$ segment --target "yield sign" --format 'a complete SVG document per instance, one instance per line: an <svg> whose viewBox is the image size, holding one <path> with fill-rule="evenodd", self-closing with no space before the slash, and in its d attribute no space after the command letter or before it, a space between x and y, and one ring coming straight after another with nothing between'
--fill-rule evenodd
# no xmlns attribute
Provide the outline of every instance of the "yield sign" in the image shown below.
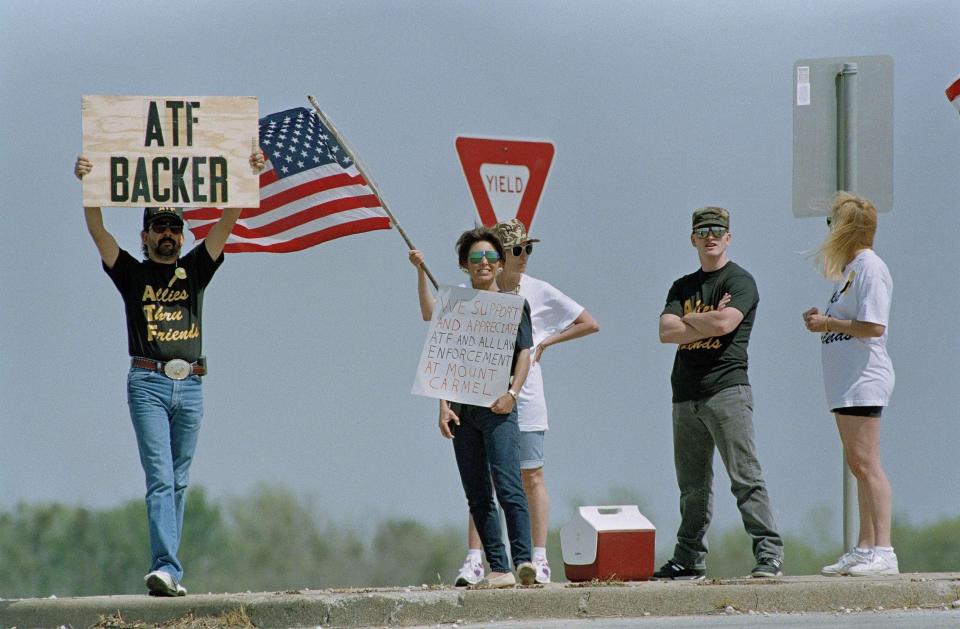
<svg viewBox="0 0 960 629"><path fill-rule="evenodd" d="M498 222L498 216L506 218L516 216L529 230L543 189L554 154L554 145L550 142L468 137L456 137L456 148L471 193L473 197L482 223L488 228Z"/></svg>

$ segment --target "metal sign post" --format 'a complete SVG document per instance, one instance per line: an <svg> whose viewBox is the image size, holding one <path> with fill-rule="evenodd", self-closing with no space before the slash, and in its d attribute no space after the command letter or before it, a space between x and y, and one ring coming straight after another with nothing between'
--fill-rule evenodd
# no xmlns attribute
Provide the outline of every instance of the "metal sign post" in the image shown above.
<svg viewBox="0 0 960 629"><path fill-rule="evenodd" d="M794 120L793 213L795 217L829 216L833 198L838 190L845 190L869 198L880 212L891 211L893 196L892 156L893 152L893 61L889 56L800 60L794 64ZM856 483L844 455L842 463L843 527L843 547L846 552L857 543Z"/></svg>
<svg viewBox="0 0 960 629"><path fill-rule="evenodd" d="M844 63L842 71L836 75L837 113L837 129L836 190L857 191L857 105L856 100L858 67L856 63ZM849 467L844 452L842 462L843 538L843 549L846 553L857 542L858 532L854 527L858 511L854 510L857 494L856 482Z"/></svg>

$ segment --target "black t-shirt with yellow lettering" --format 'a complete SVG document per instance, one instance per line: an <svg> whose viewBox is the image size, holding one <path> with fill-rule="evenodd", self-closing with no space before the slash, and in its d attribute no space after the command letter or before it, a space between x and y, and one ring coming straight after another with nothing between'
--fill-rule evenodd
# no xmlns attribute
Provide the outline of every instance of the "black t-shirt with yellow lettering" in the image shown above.
<svg viewBox="0 0 960 629"><path fill-rule="evenodd" d="M223 253L216 261L211 258L203 242L177 261L178 265L158 263L150 260L138 261L125 251L121 251L112 269L103 266L124 299L128 336L128 350L131 356L140 356L163 361L177 358L193 362L200 357L202 350L201 322L204 290L224 259ZM175 270L179 266L187 275L182 279L176 277Z"/></svg>
<svg viewBox="0 0 960 629"><path fill-rule="evenodd" d="M750 273L733 262L728 262L723 268L707 273L701 269L675 281L670 290L662 314L673 314L680 317L691 312L708 312L716 308L724 294L729 293L732 297L727 306L735 308L744 314L742 322L729 334L678 346L671 376L674 402L703 399L731 386L749 384L747 372L748 361L747 348L759 299L756 283Z"/></svg>

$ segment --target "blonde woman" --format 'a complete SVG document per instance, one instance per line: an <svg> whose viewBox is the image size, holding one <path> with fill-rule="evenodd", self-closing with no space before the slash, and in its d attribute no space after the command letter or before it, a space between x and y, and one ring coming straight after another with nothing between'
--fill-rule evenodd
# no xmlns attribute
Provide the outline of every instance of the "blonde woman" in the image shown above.
<svg viewBox="0 0 960 629"><path fill-rule="evenodd" d="M817 263L826 278L835 282L833 294L824 313L813 307L802 314L806 329L820 335L824 381L828 405L835 417L847 463L857 482L860 526L857 546L841 556L837 562L821 569L824 575L872 576L899 573L898 560L890 539L892 491L880 461L880 420L883 409L888 405L895 379L891 360L886 350L887 330L892 294L892 280L886 265L872 249L877 225L877 212L870 200L841 191L835 199L828 222L830 232L816 254Z"/></svg>

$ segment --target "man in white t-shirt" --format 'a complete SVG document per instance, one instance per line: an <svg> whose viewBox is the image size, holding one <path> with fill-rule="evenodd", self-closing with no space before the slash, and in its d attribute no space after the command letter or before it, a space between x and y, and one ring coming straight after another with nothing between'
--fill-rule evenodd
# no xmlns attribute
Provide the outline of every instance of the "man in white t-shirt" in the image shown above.
<svg viewBox="0 0 960 629"><path fill-rule="evenodd" d="M505 250L504 267L496 282L503 292L515 292L526 299L531 309L534 349L531 353L531 366L518 398L521 473L530 511L534 551L533 556L537 583L550 583L550 569L546 555L546 544L549 516L549 498L545 484L543 447L548 421L541 368L541 358L548 347L599 331L599 324L582 306L548 283L524 274L536 239L530 239L523 223L515 218L493 226ZM469 552L455 583L459 586L475 584L483 575L481 542L471 519L468 534Z"/></svg>

